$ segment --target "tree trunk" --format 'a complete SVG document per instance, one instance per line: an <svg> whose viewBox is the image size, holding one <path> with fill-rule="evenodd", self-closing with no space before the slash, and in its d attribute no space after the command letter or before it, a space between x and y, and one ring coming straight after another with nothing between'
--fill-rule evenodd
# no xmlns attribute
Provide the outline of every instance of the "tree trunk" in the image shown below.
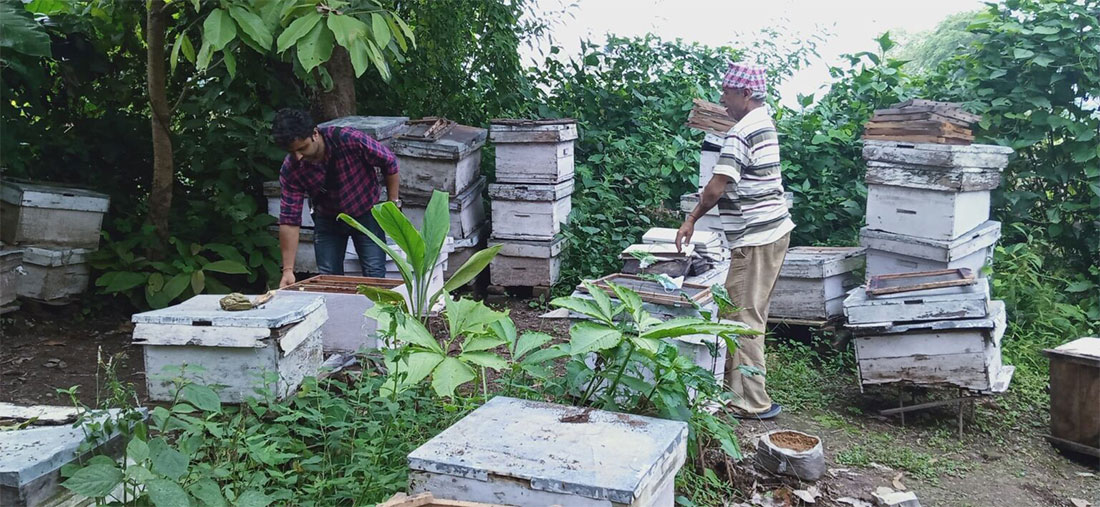
<svg viewBox="0 0 1100 507"><path fill-rule="evenodd" d="M333 52L328 62L323 65L332 77L333 85L332 91L316 90L312 106L312 116L317 123L355 114L356 110L355 83L355 75L348 51L341 46L335 45Z"/></svg>
<svg viewBox="0 0 1100 507"><path fill-rule="evenodd" d="M149 220L156 229L156 233L165 245L170 236L168 223L171 206L174 176L170 130L170 107L167 99L166 80L166 63L165 52L166 16L164 0L149 0L146 33L147 55L147 80L151 119L153 150L153 176L149 199Z"/></svg>

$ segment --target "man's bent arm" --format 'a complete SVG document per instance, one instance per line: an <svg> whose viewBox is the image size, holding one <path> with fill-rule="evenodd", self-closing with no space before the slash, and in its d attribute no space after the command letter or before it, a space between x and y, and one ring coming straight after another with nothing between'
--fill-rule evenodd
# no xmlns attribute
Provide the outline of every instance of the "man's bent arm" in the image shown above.
<svg viewBox="0 0 1100 507"><path fill-rule="evenodd" d="M724 175L714 174L711 179L701 193L699 201L689 216L692 221L696 221L702 217L717 204L719 200L725 192L729 177Z"/></svg>

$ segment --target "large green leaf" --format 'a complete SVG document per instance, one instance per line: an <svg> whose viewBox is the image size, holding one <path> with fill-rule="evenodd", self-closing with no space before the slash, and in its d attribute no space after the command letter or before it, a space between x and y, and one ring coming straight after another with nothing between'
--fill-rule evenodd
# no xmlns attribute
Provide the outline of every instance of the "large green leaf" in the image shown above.
<svg viewBox="0 0 1100 507"><path fill-rule="evenodd" d="M241 263L233 260L223 259L206 264L201 268L205 271L210 271L229 274L246 274L249 272L247 267Z"/></svg>
<svg viewBox="0 0 1100 507"><path fill-rule="evenodd" d="M221 412L221 401L217 394L209 387L202 385L190 383L184 386L181 390L182 398L196 407L207 412Z"/></svg>
<svg viewBox="0 0 1100 507"><path fill-rule="evenodd" d="M205 288L205 274L201 269L192 273L190 283L193 294L198 294L202 293Z"/></svg>
<svg viewBox="0 0 1100 507"><path fill-rule="evenodd" d="M505 318L491 323L488 327L489 331L509 344L511 350L514 354L516 339L516 330L514 322L509 318Z"/></svg>
<svg viewBox="0 0 1100 507"><path fill-rule="evenodd" d="M249 489L240 494L235 503L235 507L266 507L272 503L273 499L269 497L262 492L254 489Z"/></svg>
<svg viewBox="0 0 1100 507"><path fill-rule="evenodd" d="M345 48L352 49L352 43L366 36L368 29L367 25L353 16L347 15L330 14L327 18L327 25L334 35L336 42Z"/></svg>
<svg viewBox="0 0 1100 507"><path fill-rule="evenodd" d="M367 45L368 55L375 66L384 82L389 82L391 78L391 75L389 67L381 51L376 45L374 41L367 39Z"/></svg>
<svg viewBox="0 0 1100 507"><path fill-rule="evenodd" d="M150 499L155 507L191 507L190 496L176 482L163 479L157 478L149 481L145 486Z"/></svg>
<svg viewBox="0 0 1100 507"><path fill-rule="evenodd" d="M639 350L652 354L656 354L659 350L661 342L657 339L638 337L631 337L630 340L635 346Z"/></svg>
<svg viewBox="0 0 1100 507"><path fill-rule="evenodd" d="M372 214L380 226L385 232L404 253L413 272L422 277L429 273L434 266L426 266L425 259L425 244L423 239L408 219L396 206L393 202L387 201L372 208Z"/></svg>
<svg viewBox="0 0 1100 507"><path fill-rule="evenodd" d="M473 352L493 349L507 343L506 340L494 334L481 334L469 337L463 342L461 349L464 352Z"/></svg>
<svg viewBox="0 0 1100 507"><path fill-rule="evenodd" d="M236 37L237 33L236 24L231 17L225 10L219 8L213 10L203 22L203 40L211 45L213 50L217 51L221 50Z"/></svg>
<svg viewBox="0 0 1100 507"><path fill-rule="evenodd" d="M2 19L3 28L0 32L0 47L30 56L48 57L52 55L50 37L45 31L34 19L31 13L27 11L21 2L15 1L1 1L0 6L0 19ZM0 59L6 62L10 60L8 51L0 51Z"/></svg>
<svg viewBox="0 0 1100 507"><path fill-rule="evenodd" d="M518 338L513 355L513 360L518 360L531 351L554 339L551 335L541 332L525 332Z"/></svg>
<svg viewBox="0 0 1100 507"><path fill-rule="evenodd" d="M613 307L610 297L605 290L588 281L582 281L583 286L587 289L587 291L592 298L600 312L600 319L606 322L610 322L613 318L616 312L613 313Z"/></svg>
<svg viewBox="0 0 1100 507"><path fill-rule="evenodd" d="M612 348L618 345L622 338L622 334L618 329L590 321L582 321L573 325L570 331L571 338L570 343L570 351L572 355L582 355L592 352Z"/></svg>
<svg viewBox="0 0 1100 507"><path fill-rule="evenodd" d="M550 301L550 305L559 308L565 308L571 311L599 320L610 323L604 319L600 309L594 301L577 297L568 296L566 297L559 297Z"/></svg>
<svg viewBox="0 0 1100 507"><path fill-rule="evenodd" d="M176 480L183 476L187 473L189 460L186 456L169 446L163 437L157 437L148 442L152 464L152 471L169 479Z"/></svg>
<svg viewBox="0 0 1100 507"><path fill-rule="evenodd" d="M387 289L365 285L361 285L357 287L357 292L365 296L372 301L376 303L383 303L396 305L407 309L405 297L400 293Z"/></svg>
<svg viewBox="0 0 1100 507"><path fill-rule="evenodd" d="M401 30L412 44L414 48L416 45L415 35L413 31L402 18L395 16L393 18L397 23L400 26Z"/></svg>
<svg viewBox="0 0 1100 507"><path fill-rule="evenodd" d="M413 274L410 266L404 257L391 248L388 244L362 225L352 217L346 214L342 213L337 218L343 221L351 227L368 236L376 245L380 246L395 263L399 270L403 279L411 290L413 282Z"/></svg>
<svg viewBox="0 0 1100 507"><path fill-rule="evenodd" d="M366 45L363 41L358 39L351 42L351 47L348 48L350 59L357 78L362 76L370 66L370 59Z"/></svg>
<svg viewBox="0 0 1100 507"><path fill-rule="evenodd" d="M412 385L418 383L429 375L446 357L440 353L419 351L411 353L405 362L404 378L403 383L407 385Z"/></svg>
<svg viewBox="0 0 1100 507"><path fill-rule="evenodd" d="M239 25L244 32L265 51L270 50L273 42L273 36L262 18L254 13L239 6L235 6L231 7L229 12L232 17Z"/></svg>
<svg viewBox="0 0 1100 507"><path fill-rule="evenodd" d="M305 72L309 72L330 58L334 47L334 40L332 32L322 23L316 23L310 31L297 42L297 57Z"/></svg>
<svg viewBox="0 0 1100 507"><path fill-rule="evenodd" d="M80 495L95 498L103 497L111 493L123 480L123 472L116 467L111 465L96 463L79 469L70 477L62 483L64 487Z"/></svg>
<svg viewBox="0 0 1100 507"><path fill-rule="evenodd" d="M313 11L305 15L296 19L281 33L277 39L277 52L282 53L295 44L307 34L311 32L316 25L321 21L322 17L320 13Z"/></svg>
<svg viewBox="0 0 1100 507"><path fill-rule="evenodd" d="M630 289L614 283L608 282L609 286L612 288L616 295L627 311L633 316L635 321L641 320L643 306L643 302L639 295L634 291Z"/></svg>
<svg viewBox="0 0 1100 507"><path fill-rule="evenodd" d="M537 350L524 357L521 363L528 365L534 365L571 355L571 351L568 344L557 344L550 347Z"/></svg>
<svg viewBox="0 0 1100 507"><path fill-rule="evenodd" d="M446 316L451 336L474 334L484 332L488 324L508 317L505 313L493 310L480 301L466 298L455 300L448 297L445 299L446 309Z"/></svg>
<svg viewBox="0 0 1100 507"><path fill-rule="evenodd" d="M508 362L496 354L488 351L474 351L472 352L464 352L458 356L458 359L483 367L489 368L495 370L500 370L508 367Z"/></svg>
<svg viewBox="0 0 1100 507"><path fill-rule="evenodd" d="M723 333L751 335L762 334L740 323L725 323L709 322L694 318L685 317L666 321L651 327L641 333L641 337L658 339L697 334L715 335Z"/></svg>
<svg viewBox="0 0 1100 507"><path fill-rule="evenodd" d="M190 284L190 275L186 273L181 273L176 275L165 284L160 296L164 298L168 301L171 301L179 297Z"/></svg>
<svg viewBox="0 0 1100 507"><path fill-rule="evenodd" d="M440 354L445 354L438 342L424 326L418 320L411 318L406 318L398 325L397 332L397 339L420 346Z"/></svg>
<svg viewBox="0 0 1100 507"><path fill-rule="evenodd" d="M133 437L127 445L126 450L126 457L134 462L139 463L143 461L149 457L149 449L147 444L143 440L136 437Z"/></svg>
<svg viewBox="0 0 1100 507"><path fill-rule="evenodd" d="M145 283L149 275L141 272L115 272L107 285L103 291L108 294L125 291Z"/></svg>
<svg viewBox="0 0 1100 507"><path fill-rule="evenodd" d="M486 249L480 250L468 259L451 277L444 285L443 291L449 292L457 289L463 286L472 280L487 266L499 251L503 245L495 245Z"/></svg>
<svg viewBox="0 0 1100 507"><path fill-rule="evenodd" d="M425 263L429 263L434 266L444 243L450 231L450 219L448 205L448 194L440 191L434 191L425 211L422 232L425 251L424 255Z"/></svg>
<svg viewBox="0 0 1100 507"><path fill-rule="evenodd" d="M208 477L197 481L189 487L190 493L207 507L225 507L227 504L218 484Z"/></svg>
<svg viewBox="0 0 1100 507"><path fill-rule="evenodd" d="M453 397L455 389L459 386L476 378L476 373L470 366L456 358L452 357L446 357L433 372L432 386L438 396L445 397Z"/></svg>
<svg viewBox="0 0 1100 507"><path fill-rule="evenodd" d="M372 31L374 40L379 48L384 48L388 46L391 39L390 30L382 14L376 13L372 13Z"/></svg>

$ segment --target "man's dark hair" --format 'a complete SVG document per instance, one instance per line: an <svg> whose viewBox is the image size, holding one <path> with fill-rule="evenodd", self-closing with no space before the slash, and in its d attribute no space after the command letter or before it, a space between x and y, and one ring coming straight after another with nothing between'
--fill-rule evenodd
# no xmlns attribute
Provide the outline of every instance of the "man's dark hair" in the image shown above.
<svg viewBox="0 0 1100 507"><path fill-rule="evenodd" d="M292 108L284 108L277 112L272 124L272 135L276 144L287 150L293 141L310 137L313 133L316 125L309 113L304 110Z"/></svg>

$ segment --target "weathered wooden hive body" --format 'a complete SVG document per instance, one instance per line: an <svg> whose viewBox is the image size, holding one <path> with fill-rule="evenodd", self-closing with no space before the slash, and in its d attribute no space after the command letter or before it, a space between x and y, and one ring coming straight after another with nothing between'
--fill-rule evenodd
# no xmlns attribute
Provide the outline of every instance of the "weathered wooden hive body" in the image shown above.
<svg viewBox="0 0 1100 507"><path fill-rule="evenodd" d="M949 287L877 296L869 296L865 289L853 290L843 302L844 312L850 325L868 325L878 323L984 318L990 313L989 285L987 279L980 279L974 284L958 287Z"/></svg>
<svg viewBox="0 0 1100 507"><path fill-rule="evenodd" d="M1047 438L1057 447L1073 452L1100 458L1100 411L1100 337L1083 337L1042 352L1050 358L1050 434Z"/></svg>
<svg viewBox="0 0 1100 507"><path fill-rule="evenodd" d="M788 250L772 295L769 308L769 318L827 320L843 314L843 302L847 292L861 283L856 273L864 264L865 248L855 247L793 247Z"/></svg>
<svg viewBox="0 0 1100 507"><path fill-rule="evenodd" d="M877 275L959 268L967 268L976 273L981 273L982 267L992 262L993 251L997 241L1001 235L1001 223L993 220L984 223L966 234L951 240L930 239L875 230L868 227L862 228L860 232L860 244L867 248L866 259L866 273L868 277Z"/></svg>
<svg viewBox="0 0 1100 507"><path fill-rule="evenodd" d="M498 119L491 122L490 137L496 148L496 182L501 183L512 183L552 185L574 179L574 160L573 145L578 136L577 124L572 120L538 120Z"/></svg>
<svg viewBox="0 0 1100 507"><path fill-rule="evenodd" d="M567 180L561 183L550 185L526 184L494 184L489 186L489 194L492 201L492 218L494 238L503 239L547 241L551 240L559 233L571 210L571 196L573 189L573 180Z"/></svg>
<svg viewBox="0 0 1100 507"><path fill-rule="evenodd" d="M672 507L675 500L675 476L686 459L687 425L682 422L529 401L497 396L409 454L409 490L414 493L430 491L438 496L460 500L512 505L634 506Z"/></svg>
<svg viewBox="0 0 1100 507"><path fill-rule="evenodd" d="M180 375L179 367L184 364L183 376L198 383L224 385L218 393L223 402L238 403L255 394L255 388L264 386L265 374L276 376L274 382L267 386L279 400L293 394L306 376L316 375L323 360L323 327L328 318L323 296L281 292L270 301L250 311L224 311L219 306L220 295L200 295L169 308L136 314L131 319L136 324L132 341L144 348L149 398L156 401L171 401L176 392L168 378Z"/></svg>
<svg viewBox="0 0 1100 507"><path fill-rule="evenodd" d="M17 278L18 296L48 303L66 303L70 301L70 297L80 295L88 289L90 278L90 267L87 262L87 258L94 250L82 248L71 248L28 246L23 248L22 267L23 271Z"/></svg>
<svg viewBox="0 0 1100 507"><path fill-rule="evenodd" d="M508 287L526 286L531 287L548 287L556 281L560 273L561 259L560 254L564 245L564 237L555 240L547 241L503 240L490 239L490 246L500 244L502 248L491 262L490 278L492 284Z"/></svg>
<svg viewBox="0 0 1100 507"><path fill-rule="evenodd" d="M480 228L484 226L486 217L483 195L486 185L486 177L481 177L476 181L457 195L448 200L450 223L450 230L449 235L454 238L469 238L475 235ZM411 202L403 206L402 211L416 229L422 229L428 202Z"/></svg>
<svg viewBox="0 0 1100 507"><path fill-rule="evenodd" d="M480 176L481 149L486 139L486 129L460 125L456 125L438 139L432 140L409 139L402 136L396 137L391 144L391 148L397 156L401 173L401 198L408 202L426 204L433 191L447 192L452 198L477 181Z"/></svg>
<svg viewBox="0 0 1100 507"><path fill-rule="evenodd" d="M25 273L25 269L21 268L24 250L16 248L5 247L0 250L0 313L4 312L3 308L14 302L16 298L19 284L21 280L21 276Z"/></svg>
<svg viewBox="0 0 1100 507"><path fill-rule="evenodd" d="M107 195L87 190L18 182L4 181L0 186L0 239L5 243L15 245L31 245L96 249L99 242L103 217L109 206L109 199Z"/></svg>

